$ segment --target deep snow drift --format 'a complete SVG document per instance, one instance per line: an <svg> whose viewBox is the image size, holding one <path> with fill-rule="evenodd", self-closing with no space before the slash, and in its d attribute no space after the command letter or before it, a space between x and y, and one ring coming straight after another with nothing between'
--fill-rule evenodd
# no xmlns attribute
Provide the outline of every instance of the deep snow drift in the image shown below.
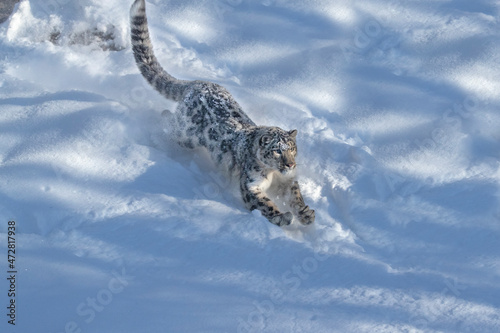
<svg viewBox="0 0 500 333"><path fill-rule="evenodd" d="M148 1L150 26L157 57L170 73L178 78L211 80L226 86L256 123L299 129L299 179L307 202L317 211L314 227L275 227L257 213L245 211L236 187L207 162L206 156L181 150L166 140L161 124L161 111L176 108L146 84L135 66L129 44L128 11L132 1L60 0L26 0L17 5L12 16L0 26L0 242L4 258L0 262L3 276L7 277L8 221L16 220L16 326L8 324L9 281L0 282L1 332L500 332L500 192L500 3L496 1L294 1L284 0Z"/></svg>

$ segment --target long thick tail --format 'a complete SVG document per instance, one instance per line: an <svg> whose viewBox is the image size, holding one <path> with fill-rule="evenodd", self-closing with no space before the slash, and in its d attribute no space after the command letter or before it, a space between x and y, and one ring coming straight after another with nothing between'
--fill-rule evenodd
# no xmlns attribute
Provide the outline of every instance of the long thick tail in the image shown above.
<svg viewBox="0 0 500 333"><path fill-rule="evenodd" d="M148 24L146 14L146 7L145 0L136 0L133 4L130 11L131 25L131 36L134 55L137 65L145 79L159 92L165 97L172 100L177 101L181 100L188 85L189 81L182 81L175 78L170 75L162 68L154 54L153 49L149 35Z"/></svg>

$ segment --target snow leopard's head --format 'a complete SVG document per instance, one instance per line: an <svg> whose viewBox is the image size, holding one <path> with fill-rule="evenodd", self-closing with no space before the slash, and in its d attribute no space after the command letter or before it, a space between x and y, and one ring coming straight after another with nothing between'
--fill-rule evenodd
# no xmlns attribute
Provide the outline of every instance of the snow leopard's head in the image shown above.
<svg viewBox="0 0 500 333"><path fill-rule="evenodd" d="M297 153L296 138L297 130L285 131L277 127L271 127L264 130L259 137L259 147L257 156L259 160L269 168L277 170L284 175L292 174L296 166L295 158Z"/></svg>

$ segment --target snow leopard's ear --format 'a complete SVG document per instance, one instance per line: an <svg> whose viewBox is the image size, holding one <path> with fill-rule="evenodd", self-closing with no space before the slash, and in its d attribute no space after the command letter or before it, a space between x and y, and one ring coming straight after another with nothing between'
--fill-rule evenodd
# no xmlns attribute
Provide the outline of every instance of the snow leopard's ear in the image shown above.
<svg viewBox="0 0 500 333"><path fill-rule="evenodd" d="M290 136L291 137L294 139L296 138L298 131L295 129L288 132L288 133Z"/></svg>
<svg viewBox="0 0 500 333"><path fill-rule="evenodd" d="M273 137L273 136L264 134L266 135L264 135L262 136L259 141L260 146L264 147L265 146L266 146L272 141Z"/></svg>

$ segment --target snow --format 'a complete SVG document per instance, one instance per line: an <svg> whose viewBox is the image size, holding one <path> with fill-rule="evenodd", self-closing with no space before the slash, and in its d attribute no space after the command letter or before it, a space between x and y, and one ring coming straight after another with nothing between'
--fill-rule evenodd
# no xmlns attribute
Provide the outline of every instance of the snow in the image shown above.
<svg viewBox="0 0 500 333"><path fill-rule="evenodd" d="M298 177L307 203L316 210L315 226L277 228L256 212L247 212L238 196L238 187L214 168L203 154L184 151L165 138L161 113L176 108L147 85L135 66L129 43L128 1L66 0L23 0L0 28L0 232L2 276L7 276L7 221L16 220L17 315L15 328L2 314L1 332L500 332L500 190L500 29L498 1L346 1L222 0L201 2L192 0L149 1L147 7L153 43L160 62L177 78L212 80L227 87L256 123L298 130ZM7 307L8 280L2 278L0 303Z"/></svg>

